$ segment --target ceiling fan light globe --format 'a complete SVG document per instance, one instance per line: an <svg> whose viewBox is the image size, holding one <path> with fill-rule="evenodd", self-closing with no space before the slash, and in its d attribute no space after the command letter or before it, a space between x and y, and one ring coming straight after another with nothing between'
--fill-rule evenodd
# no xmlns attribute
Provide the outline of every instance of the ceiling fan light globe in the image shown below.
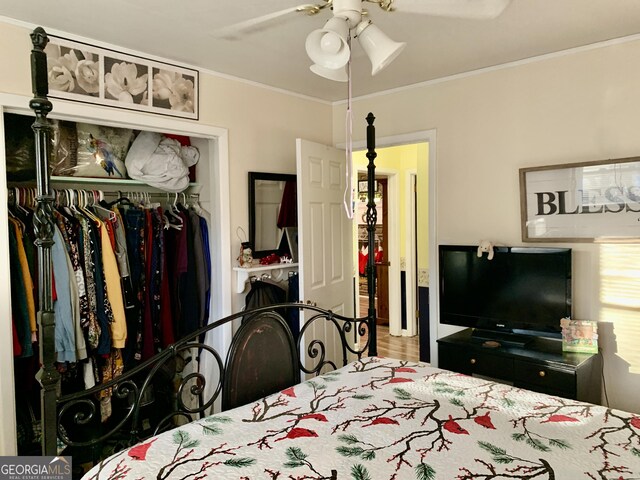
<svg viewBox="0 0 640 480"><path fill-rule="evenodd" d="M325 23L323 28L312 31L307 37L305 44L306 51L310 59L316 64L323 67L331 69L335 69L343 67L348 61L350 57L350 49L347 40L349 33L349 27L345 18L334 17Z"/></svg>
<svg viewBox="0 0 640 480"><path fill-rule="evenodd" d="M334 69L326 68L315 64L310 66L310 70L314 73L320 76L334 81L343 82L348 82L348 75L346 65L340 68Z"/></svg>
<svg viewBox="0 0 640 480"><path fill-rule="evenodd" d="M343 45L343 43L340 38L340 37L333 33L325 33L322 37L320 43L320 47L323 52L329 55L335 55L339 52Z"/></svg>
<svg viewBox="0 0 640 480"><path fill-rule="evenodd" d="M356 28L356 36L360 44L370 60L372 64L372 75L375 75L388 66L403 50L407 44L403 42L396 42L392 40L370 21L367 20L360 23Z"/></svg>

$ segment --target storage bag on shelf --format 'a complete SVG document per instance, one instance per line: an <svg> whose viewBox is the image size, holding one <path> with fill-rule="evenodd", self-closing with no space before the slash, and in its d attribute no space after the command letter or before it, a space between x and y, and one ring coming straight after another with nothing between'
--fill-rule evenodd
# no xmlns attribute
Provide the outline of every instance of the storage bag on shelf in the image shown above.
<svg viewBox="0 0 640 480"><path fill-rule="evenodd" d="M133 130L82 123L77 123L77 141L78 145L77 156L77 164L74 169L74 176L85 177L109 177L117 179L128 178L124 161L134 136Z"/></svg>

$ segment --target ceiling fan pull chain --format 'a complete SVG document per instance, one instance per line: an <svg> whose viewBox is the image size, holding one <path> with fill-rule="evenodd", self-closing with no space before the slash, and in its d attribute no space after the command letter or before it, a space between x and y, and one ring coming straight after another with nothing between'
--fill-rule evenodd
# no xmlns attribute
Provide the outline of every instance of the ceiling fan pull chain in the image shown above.
<svg viewBox="0 0 640 480"><path fill-rule="evenodd" d="M343 197L343 204L348 218L352 220L354 216L354 193L352 183L352 172L353 168L352 163L352 88L351 62L351 58L350 57L347 63L348 87L348 96L346 118L346 152L345 150L346 158L345 166L346 172L346 182L345 191ZM350 37L346 40L350 48L351 38Z"/></svg>

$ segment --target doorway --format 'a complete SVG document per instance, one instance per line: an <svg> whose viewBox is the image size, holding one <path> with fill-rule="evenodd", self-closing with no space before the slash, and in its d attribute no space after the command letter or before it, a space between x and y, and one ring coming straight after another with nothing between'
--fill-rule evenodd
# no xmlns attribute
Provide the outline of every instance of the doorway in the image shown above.
<svg viewBox="0 0 640 480"><path fill-rule="evenodd" d="M389 216L388 189L389 182L387 176L375 175L374 200L377 210L376 226L374 236L374 252L369 251L366 215L367 209L367 176L365 172L358 171L358 194L356 200L356 208L357 240L356 244L358 261L358 291L360 312L366 312L368 308L368 299L367 266L369 255L373 255L377 279L375 297L375 306L377 314L377 325L388 326L390 317L389 294Z"/></svg>
<svg viewBox="0 0 640 480"><path fill-rule="evenodd" d="M430 161L430 155L434 150L434 146L430 141L435 139L435 132L423 132L418 134L386 139L378 139L376 166L376 180L387 179L386 198L378 214L387 220L389 248L384 248L387 279L378 271L378 287L385 284L390 295L388 317L380 306L376 305L378 317L389 320L388 335L401 341L407 337L419 338L422 345L420 349L420 359L427 362L431 360L432 327L429 312L433 305L429 300L430 294L429 283L430 271L434 266L431 256L435 249L434 215L435 197L431 184L436 179L430 172L434 166ZM366 176L367 159L364 151L354 151L354 169L358 168L358 181L362 175ZM360 309L360 314L366 314L366 309ZM379 335L388 330L380 328ZM361 291L366 292L366 284ZM383 339L379 336L379 345ZM396 248L392 246L395 240Z"/></svg>

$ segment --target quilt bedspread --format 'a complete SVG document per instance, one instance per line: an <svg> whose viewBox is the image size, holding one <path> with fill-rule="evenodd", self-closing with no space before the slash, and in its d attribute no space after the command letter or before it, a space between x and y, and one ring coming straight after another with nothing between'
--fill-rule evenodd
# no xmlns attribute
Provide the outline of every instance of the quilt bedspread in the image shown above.
<svg viewBox="0 0 640 480"><path fill-rule="evenodd" d="M484 380L437 369L424 364L371 356L243 407L211 416L162 434L108 458L85 475L84 479L173 479L274 480L333 479L343 480L522 479L640 479L640 415L532 392Z"/></svg>

